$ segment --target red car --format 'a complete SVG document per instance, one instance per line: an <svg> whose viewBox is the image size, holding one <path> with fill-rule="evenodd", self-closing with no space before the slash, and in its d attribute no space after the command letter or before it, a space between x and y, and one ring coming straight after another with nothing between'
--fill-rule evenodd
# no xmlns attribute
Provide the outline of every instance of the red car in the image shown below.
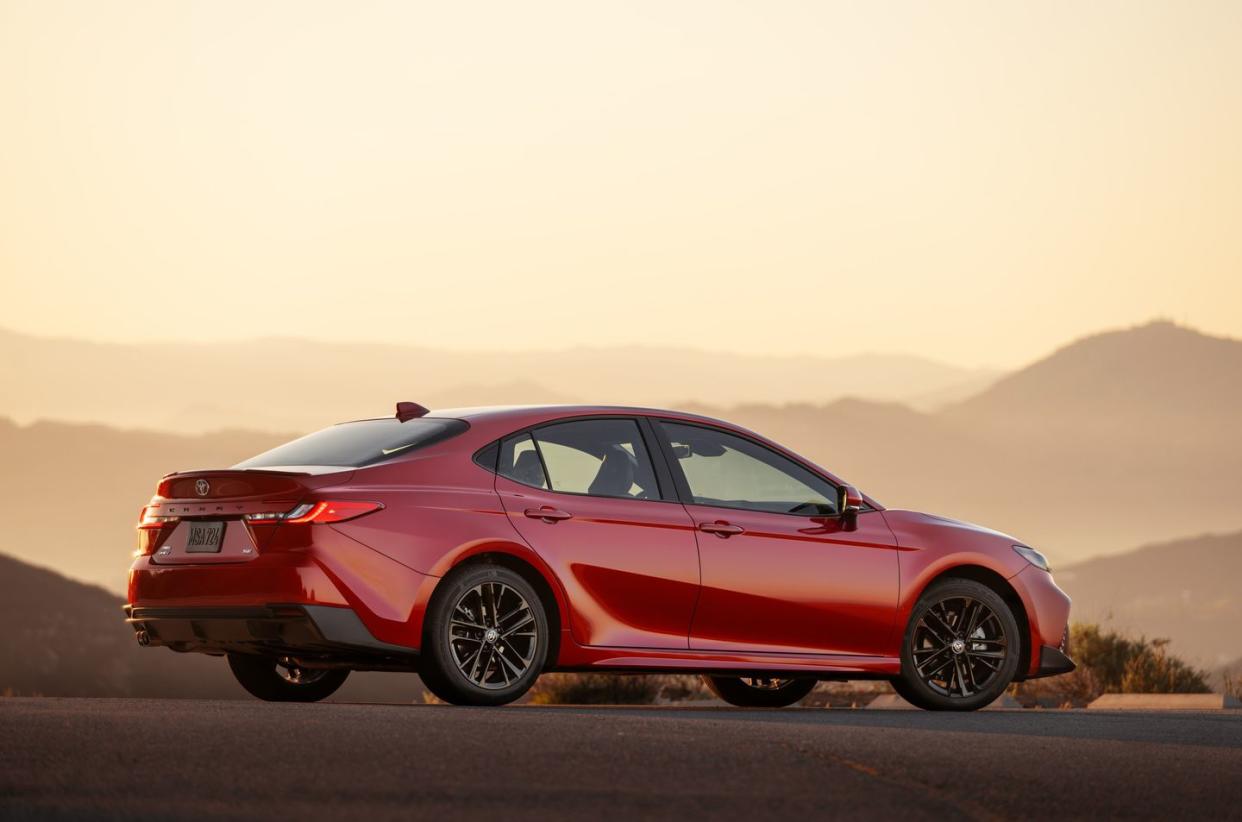
<svg viewBox="0 0 1242 822"><path fill-rule="evenodd" d="M241 685L262 700L315 701L332 694L353 670L417 671L434 695L456 704L495 705L518 699L544 671L699 672L720 698L739 706L786 706L802 699L819 680L886 679L907 701L927 709L972 710L990 703L1013 681L1072 671L1066 648L1069 599L1055 584L1042 554L996 531L923 513L889 510L823 469L757 434L721 421L679 412L613 407L480 408L431 413L414 403L400 403L395 417L343 422L224 469L166 475L140 517L139 546L129 576L127 616L140 644L225 656Z"/></svg>

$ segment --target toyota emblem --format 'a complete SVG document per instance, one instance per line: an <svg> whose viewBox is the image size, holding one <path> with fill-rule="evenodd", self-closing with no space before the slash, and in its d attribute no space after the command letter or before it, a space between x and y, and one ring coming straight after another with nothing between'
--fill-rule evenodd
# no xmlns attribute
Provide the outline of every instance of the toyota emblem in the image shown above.
<svg viewBox="0 0 1242 822"><path fill-rule="evenodd" d="M210 491L210 483L205 479L198 479L195 484L196 493L201 497L207 496Z"/></svg>

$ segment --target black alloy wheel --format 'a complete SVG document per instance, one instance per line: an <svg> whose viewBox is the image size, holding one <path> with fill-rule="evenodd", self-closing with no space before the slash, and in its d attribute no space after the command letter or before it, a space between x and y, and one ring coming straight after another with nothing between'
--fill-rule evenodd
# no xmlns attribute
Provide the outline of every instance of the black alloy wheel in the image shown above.
<svg viewBox="0 0 1242 822"><path fill-rule="evenodd" d="M919 707L934 710L974 710L985 706L998 698L1016 674L1021 644L1017 622L1008 604L993 589L972 580L952 579L934 585L926 592L914 609L903 641L901 677L893 682L894 689L906 700Z"/></svg>
<svg viewBox="0 0 1242 822"><path fill-rule="evenodd" d="M548 621L540 598L528 582L517 573L499 565L466 566L443 581L428 611L420 673L429 690L446 703L470 705L500 705L516 700L530 688L543 669L548 647Z"/></svg>

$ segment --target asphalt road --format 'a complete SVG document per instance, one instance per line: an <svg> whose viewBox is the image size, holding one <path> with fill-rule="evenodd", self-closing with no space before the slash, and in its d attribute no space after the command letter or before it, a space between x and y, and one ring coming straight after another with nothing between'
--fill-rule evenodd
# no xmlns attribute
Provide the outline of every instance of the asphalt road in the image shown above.
<svg viewBox="0 0 1242 822"><path fill-rule="evenodd" d="M244 702L0 698L0 819L205 818L479 819L506 822L513 819L781 818L787 820L830 817L928 819L1155 817L1242 818L1242 712L1184 713L993 711L968 715L812 709L761 712L732 709L517 707L496 709L350 704L284 705Z"/></svg>

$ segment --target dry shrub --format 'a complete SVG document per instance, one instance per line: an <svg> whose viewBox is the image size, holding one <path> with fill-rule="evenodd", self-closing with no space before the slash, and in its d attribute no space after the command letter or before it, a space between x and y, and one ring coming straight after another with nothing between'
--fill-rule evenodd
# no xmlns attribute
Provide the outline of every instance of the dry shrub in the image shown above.
<svg viewBox="0 0 1242 822"><path fill-rule="evenodd" d="M1122 693L1209 693L1210 689L1205 673L1168 654L1166 649L1168 639L1152 640L1127 661L1121 687Z"/></svg>
<svg viewBox="0 0 1242 822"><path fill-rule="evenodd" d="M542 676L531 690L530 701L535 704L654 704L662 692L665 677L644 675L591 674L549 674Z"/></svg>
<svg viewBox="0 0 1242 822"><path fill-rule="evenodd" d="M663 677L664 683L659 699L663 702L682 702L711 699L715 696L708 690L701 677L697 675L670 675Z"/></svg>
<svg viewBox="0 0 1242 822"><path fill-rule="evenodd" d="M698 675L625 675L593 674L549 674L542 677L531 691L531 702L537 704L631 704L682 703L715 698ZM858 682L822 682L801 704L806 707L863 707L881 693L891 693L891 687L883 681L862 681Z"/></svg>
<svg viewBox="0 0 1242 822"><path fill-rule="evenodd" d="M1210 691L1205 673L1167 652L1168 639L1133 639L1111 629L1106 630L1095 624L1077 623L1071 626L1070 653L1079 666L1070 674L1025 682L1014 686L1013 695L1024 704L1048 707L1082 707L1104 693L1202 693Z"/></svg>
<svg viewBox="0 0 1242 822"><path fill-rule="evenodd" d="M893 693L891 686L884 680L860 680L858 681L830 681L822 682L799 704L803 707L842 708L862 708L868 706L877 696Z"/></svg>
<svg viewBox="0 0 1242 822"><path fill-rule="evenodd" d="M1016 684L1011 687L1011 695L1025 707L1066 708L1084 707L1103 692L1097 676L1091 668L1081 665L1071 673L1048 678L1032 680Z"/></svg>
<svg viewBox="0 0 1242 822"><path fill-rule="evenodd" d="M658 702L678 702L705 699L712 697L697 675L639 675L554 673L541 676L525 697L519 701L545 705L562 704L652 704ZM428 691L424 690L421 697L423 704L445 704Z"/></svg>

